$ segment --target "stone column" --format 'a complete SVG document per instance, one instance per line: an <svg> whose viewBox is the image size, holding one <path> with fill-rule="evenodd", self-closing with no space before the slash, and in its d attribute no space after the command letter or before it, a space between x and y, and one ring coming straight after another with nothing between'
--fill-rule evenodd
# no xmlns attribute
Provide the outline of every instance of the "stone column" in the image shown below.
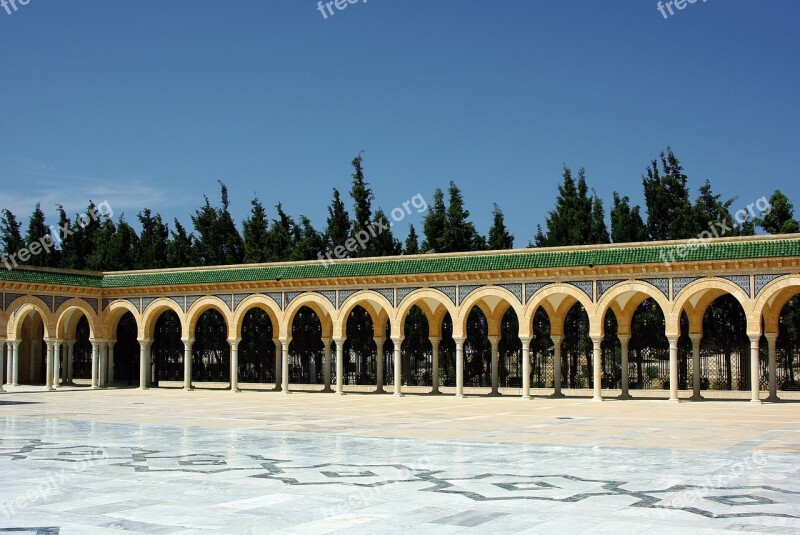
<svg viewBox="0 0 800 535"><path fill-rule="evenodd" d="M74 384L74 349L76 340L68 340L66 348L68 352L66 366L67 364L67 382L70 384Z"/></svg>
<svg viewBox="0 0 800 535"><path fill-rule="evenodd" d="M19 360L20 362L19 352L21 341L17 340L12 342L13 346L12 371L10 380L13 386L19 386Z"/></svg>
<svg viewBox="0 0 800 535"><path fill-rule="evenodd" d="M521 338L522 348L522 399L528 400L531 399L531 370L530 347L530 338Z"/></svg>
<svg viewBox="0 0 800 535"><path fill-rule="evenodd" d="M630 335L618 335L621 347L621 394L620 399L630 399L631 397L629 391L629 347Z"/></svg>
<svg viewBox="0 0 800 535"><path fill-rule="evenodd" d="M60 363L61 355L61 349L62 341L56 339L54 346L53 371L52 380L52 385L54 389L60 387L60 373L61 367Z"/></svg>
<svg viewBox="0 0 800 535"><path fill-rule="evenodd" d="M281 343L279 339L275 338L273 342L275 346L275 368L274 372L275 380L275 391L281 391L282 387L282 347Z"/></svg>
<svg viewBox="0 0 800 535"><path fill-rule="evenodd" d="M10 387L13 383L13 367L14 341L9 339L6 343L6 373L5 384Z"/></svg>
<svg viewBox="0 0 800 535"><path fill-rule="evenodd" d="M106 340L98 340L98 387L105 388L106 384L105 378L107 374L107 367L108 345Z"/></svg>
<svg viewBox="0 0 800 535"><path fill-rule="evenodd" d="M4 383L5 367L5 362L7 347L10 348L7 344L5 339L0 339L0 392L5 392L3 387Z"/></svg>
<svg viewBox="0 0 800 535"><path fill-rule="evenodd" d="M488 337L491 347L491 394L489 395L495 396L499 395L499 346L500 336L490 336Z"/></svg>
<svg viewBox="0 0 800 535"><path fill-rule="evenodd" d="M464 338L459 337L459 338L453 337L456 345L456 398L463 398L464 394L463 357L463 350Z"/></svg>
<svg viewBox="0 0 800 535"><path fill-rule="evenodd" d="M289 394L289 346L291 339L287 339L283 340L280 340L282 348L281 369L282 369L281 376L281 382L282 392L285 394Z"/></svg>
<svg viewBox="0 0 800 535"><path fill-rule="evenodd" d="M230 348L230 381L231 385L230 388L232 392L239 392L238 383L238 372L239 368L238 361L238 346L240 342L240 339L229 340Z"/></svg>
<svg viewBox="0 0 800 535"><path fill-rule="evenodd" d="M113 387L115 383L114 374L114 362L115 340L109 340L107 345L108 349L107 366L106 385Z"/></svg>
<svg viewBox="0 0 800 535"><path fill-rule="evenodd" d="M100 353L100 347L101 343L96 340L91 340L92 350L92 366L91 389L99 389L99 376L100 366L99 361L101 356Z"/></svg>
<svg viewBox="0 0 800 535"><path fill-rule="evenodd" d="M432 394L440 394L439 385L439 349L441 338L439 337L429 337L432 347Z"/></svg>
<svg viewBox="0 0 800 535"><path fill-rule="evenodd" d="M385 338L381 337L375 337L374 340L377 349L376 354L376 393L384 393L384 348Z"/></svg>
<svg viewBox="0 0 800 535"><path fill-rule="evenodd" d="M750 360L751 402L754 403L761 403L760 394L760 334L757 336L751 336L751 356Z"/></svg>
<svg viewBox="0 0 800 535"><path fill-rule="evenodd" d="M692 347L693 389L693 394L691 398L694 401L699 401L703 399L701 392L701 350L702 334L690 334L690 338L692 343Z"/></svg>
<svg viewBox="0 0 800 535"><path fill-rule="evenodd" d="M767 333L765 335L768 345L768 354L769 394L767 401L772 402L778 402L779 400L777 393L777 348L776 346L778 335L777 333Z"/></svg>
<svg viewBox="0 0 800 535"><path fill-rule="evenodd" d="M193 358L192 351L194 339L183 339L184 347L184 390L189 391L193 390L192 381L192 370Z"/></svg>
<svg viewBox="0 0 800 535"><path fill-rule="evenodd" d="M40 359L40 353L39 346L42 342L39 340L31 341L29 349L29 373L28 380L32 385L35 375L35 366L36 362Z"/></svg>
<svg viewBox="0 0 800 535"><path fill-rule="evenodd" d="M53 368L54 348L55 342L52 340L48 340L45 342L46 346L46 359L45 386L46 390L51 391L53 390Z"/></svg>
<svg viewBox="0 0 800 535"><path fill-rule="evenodd" d="M336 387L335 391L337 395L344 395L343 387L344 381L344 348L345 338L333 339L336 344Z"/></svg>
<svg viewBox="0 0 800 535"><path fill-rule="evenodd" d="M599 402L603 401L602 394L602 337L592 337L593 347L593 401Z"/></svg>
<svg viewBox="0 0 800 535"><path fill-rule="evenodd" d="M555 335L551 337L554 347L554 359L553 363L554 385L554 390L553 397L558 398L564 397L562 390L562 375L561 377L562 367L561 361L562 351L561 344L563 336Z"/></svg>
<svg viewBox="0 0 800 535"><path fill-rule="evenodd" d="M669 361L669 371L670 393L669 402L679 402L678 391L678 337L668 337L670 354Z"/></svg>
<svg viewBox="0 0 800 535"><path fill-rule="evenodd" d="M145 390L149 388L149 383L148 379L150 367L150 352L151 340L138 340L140 347L140 389Z"/></svg>
<svg viewBox="0 0 800 535"><path fill-rule="evenodd" d="M324 387L323 392L331 392L331 369L332 371L331 362L331 348L332 338L323 338L324 350L323 376L324 380Z"/></svg>
<svg viewBox="0 0 800 535"><path fill-rule="evenodd" d="M394 396L402 397L402 352L401 347L403 338L394 338L392 339L394 346Z"/></svg>

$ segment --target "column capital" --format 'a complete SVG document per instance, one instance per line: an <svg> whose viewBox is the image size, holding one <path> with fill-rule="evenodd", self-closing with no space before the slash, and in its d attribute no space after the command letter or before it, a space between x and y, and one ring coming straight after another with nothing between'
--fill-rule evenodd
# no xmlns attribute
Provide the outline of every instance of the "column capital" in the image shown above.
<svg viewBox="0 0 800 535"><path fill-rule="evenodd" d="M558 345L563 339L563 335L551 335L550 337L551 341L554 345Z"/></svg>
<svg viewBox="0 0 800 535"><path fill-rule="evenodd" d="M492 346L499 345L499 344L501 337L498 335L495 335L491 336L487 336L487 338Z"/></svg>
<svg viewBox="0 0 800 535"><path fill-rule="evenodd" d="M139 342L140 348L144 347L148 347L152 344L152 340L148 338L144 338L146 339L137 339L138 344ZM70 342L74 343L74 340Z"/></svg>
<svg viewBox="0 0 800 535"><path fill-rule="evenodd" d="M617 337L621 345L625 345L629 343L632 336L631 334L619 334L618 332Z"/></svg>
<svg viewBox="0 0 800 535"><path fill-rule="evenodd" d="M189 338L181 338L181 341L185 344L192 344L195 342L195 338L191 337Z"/></svg>
<svg viewBox="0 0 800 535"><path fill-rule="evenodd" d="M764 333L764 337L767 339L768 343L773 344L775 343L779 335L778 333Z"/></svg>
<svg viewBox="0 0 800 535"><path fill-rule="evenodd" d="M533 338L534 337L519 337L522 344L528 344L528 345L532 342Z"/></svg>
<svg viewBox="0 0 800 535"><path fill-rule="evenodd" d="M454 340L456 344L463 344L466 339L466 337L462 336L453 336L453 340Z"/></svg>
<svg viewBox="0 0 800 535"><path fill-rule="evenodd" d="M373 341L377 344L375 345L381 346L386 341L386 337L373 337Z"/></svg>
<svg viewBox="0 0 800 535"><path fill-rule="evenodd" d="M288 348L288 345L291 343L292 339L291 337L280 337L276 339L273 340L276 340Z"/></svg>
<svg viewBox="0 0 800 535"><path fill-rule="evenodd" d="M688 335L691 341L694 343L702 341L703 335L702 333L689 333Z"/></svg>
<svg viewBox="0 0 800 535"><path fill-rule="evenodd" d="M603 336L595 335L590 336L590 337L593 343L593 344L597 345L601 344L604 338Z"/></svg>
<svg viewBox="0 0 800 535"><path fill-rule="evenodd" d="M675 346L677 346L679 340L679 336L675 335L667 335L668 342L670 346L670 347Z"/></svg>
<svg viewBox="0 0 800 535"><path fill-rule="evenodd" d="M431 343L435 343L433 342L440 343L442 339L442 337L441 336L429 336L428 338Z"/></svg>
<svg viewBox="0 0 800 535"><path fill-rule="evenodd" d="M395 345L395 349L399 349L398 348L402 343L404 339L404 337L400 336L402 337L391 337L391 339L394 345Z"/></svg>
<svg viewBox="0 0 800 535"><path fill-rule="evenodd" d="M234 346L238 346L242 339L240 338L230 338L226 341L233 347Z"/></svg>

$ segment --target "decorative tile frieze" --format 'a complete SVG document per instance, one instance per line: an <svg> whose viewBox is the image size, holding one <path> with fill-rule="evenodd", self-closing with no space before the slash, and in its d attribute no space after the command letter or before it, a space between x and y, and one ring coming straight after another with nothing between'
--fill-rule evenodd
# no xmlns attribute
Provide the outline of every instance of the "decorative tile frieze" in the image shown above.
<svg viewBox="0 0 800 535"><path fill-rule="evenodd" d="M115 299L110 299L106 298L102 300L102 309L105 310L107 309L114 300Z"/></svg>
<svg viewBox="0 0 800 535"><path fill-rule="evenodd" d="M285 307L284 303L283 302L283 294L280 292L268 292L266 295L275 301L275 302L280 309L284 309Z"/></svg>
<svg viewBox="0 0 800 535"><path fill-rule="evenodd" d="M543 283L539 282L533 283L528 282L530 283L525 283L525 296L526 294L525 301L526 303L532 298L534 294L546 286L552 284L552 282L547 282Z"/></svg>
<svg viewBox="0 0 800 535"><path fill-rule="evenodd" d="M216 297L222 301L227 305L228 309L232 311L234 309L233 306L233 295L231 294L215 294L214 297Z"/></svg>
<svg viewBox="0 0 800 535"><path fill-rule="evenodd" d="M522 304L523 300L522 284L518 283L514 284L501 284L498 286L507 290L516 296L520 303Z"/></svg>
<svg viewBox="0 0 800 535"><path fill-rule="evenodd" d="M54 307L53 309L54 301L54 297L52 296L39 294L34 296L42 300L48 307L50 311L50 312L54 312Z"/></svg>
<svg viewBox="0 0 800 535"><path fill-rule="evenodd" d="M65 303L71 299L71 297L61 296L56 296L54 300L54 310L56 311Z"/></svg>
<svg viewBox="0 0 800 535"><path fill-rule="evenodd" d="M598 300L609 290L616 285L620 283L624 282L624 280L619 279L617 280L601 280L597 281L597 290L598 294L597 296Z"/></svg>
<svg viewBox="0 0 800 535"><path fill-rule="evenodd" d="M170 296L169 299L170 299L178 305L181 309L181 310L186 311L186 297L184 296Z"/></svg>
<svg viewBox="0 0 800 535"><path fill-rule="evenodd" d="M293 300L300 296L304 292L294 291L292 292L285 292L284 297L285 295L285 299L284 308L288 307Z"/></svg>
<svg viewBox="0 0 800 535"><path fill-rule="evenodd" d="M667 299L669 299L669 278L648 278L646 279L642 279L642 281L652 285L660 290Z"/></svg>
<svg viewBox="0 0 800 535"><path fill-rule="evenodd" d="M399 306L405 298L411 293L419 289L414 287L410 288L406 287L407 288L397 288L396 293L396 306Z"/></svg>
<svg viewBox="0 0 800 535"><path fill-rule="evenodd" d="M336 309L340 308L349 297L356 293L356 290L339 290L338 293L338 297L336 305Z"/></svg>
<svg viewBox="0 0 800 535"><path fill-rule="evenodd" d="M754 276L754 296L758 296L759 293L771 282L784 275L774 274L760 274Z"/></svg>
<svg viewBox="0 0 800 535"><path fill-rule="evenodd" d="M396 306L395 299L395 290L392 288L385 288L376 290L377 292L385 297L393 307Z"/></svg>
<svg viewBox="0 0 800 535"><path fill-rule="evenodd" d="M751 283L750 276L725 276L721 277L735 284L739 287L749 296L751 296Z"/></svg>
<svg viewBox="0 0 800 535"><path fill-rule="evenodd" d="M200 299L205 296L199 295L195 295L191 296L186 296L185 301L186 301L184 311L188 311L191 306Z"/></svg>
<svg viewBox="0 0 800 535"><path fill-rule="evenodd" d="M673 282L672 299L674 300L679 293L687 286L693 282L700 279L698 277L677 277L673 278Z"/></svg>
<svg viewBox="0 0 800 535"><path fill-rule="evenodd" d="M463 285L458 287L458 299L457 304L460 306L463 301L465 300L468 295L482 287L483 286L477 285Z"/></svg>
<svg viewBox="0 0 800 535"><path fill-rule="evenodd" d="M457 293L456 286L443 286L439 287L432 287L432 289L439 291L445 295L455 304L457 299L456 294Z"/></svg>
<svg viewBox="0 0 800 535"><path fill-rule="evenodd" d="M156 298L154 297L144 297L146 298L141 298L141 305L140 312L142 312L147 309L147 308L150 304L156 300Z"/></svg>
<svg viewBox="0 0 800 535"><path fill-rule="evenodd" d="M320 291L314 292L326 298L331 304L334 308L338 308L337 305L337 292L334 290L324 290Z"/></svg>
<svg viewBox="0 0 800 535"><path fill-rule="evenodd" d="M593 281L570 281L566 283L577 288L582 291L594 302L594 290Z"/></svg>

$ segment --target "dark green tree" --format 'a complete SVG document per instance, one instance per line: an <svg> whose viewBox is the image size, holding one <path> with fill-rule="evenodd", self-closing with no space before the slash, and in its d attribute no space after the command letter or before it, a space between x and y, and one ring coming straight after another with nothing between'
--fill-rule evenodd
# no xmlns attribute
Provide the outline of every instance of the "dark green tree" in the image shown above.
<svg viewBox="0 0 800 535"><path fill-rule="evenodd" d="M281 202L276 207L278 218L273 220L269 234L269 258L271 262L287 261L291 259L296 245L299 240L300 231L292 218L284 212Z"/></svg>
<svg viewBox="0 0 800 535"><path fill-rule="evenodd" d="M25 243L22 238L20 226L16 219L15 215L10 211L4 208L0 222L0 244L2 242L3 254L9 257L16 254L25 247ZM9 258L7 262L13 266L12 260ZM15 256L15 261L19 263Z"/></svg>
<svg viewBox="0 0 800 535"><path fill-rule="evenodd" d="M27 262L28 265L40 267L58 267L58 251L54 246L54 242L51 231L47 225L45 215L41 208L40 203L37 203L33 212L30 218L25 241L31 252L38 251L38 254L31 254L30 258Z"/></svg>
<svg viewBox="0 0 800 535"><path fill-rule="evenodd" d="M374 197L373 193L369 185L365 180L363 169L363 157L359 154L352 162L354 170L352 177L352 185L350 194L354 202L354 215L352 236L362 231L370 232L369 228L372 222L372 211L371 204ZM365 249L357 249L353 255L354 257L375 256L375 245L370 242Z"/></svg>
<svg viewBox="0 0 800 535"><path fill-rule="evenodd" d="M352 224L348 213L343 202L341 200L339 191L334 187L333 194L333 199L331 204L328 208L328 214L327 225L324 236L326 251L332 251L338 246L343 246L351 234ZM350 256L348 251L347 256Z"/></svg>
<svg viewBox="0 0 800 535"><path fill-rule="evenodd" d="M323 237L313 226L309 218L305 216L300 216L300 221L295 231L297 237L297 241L292 252L291 260L314 260L318 258L318 254L323 251L325 245Z"/></svg>
<svg viewBox="0 0 800 535"><path fill-rule="evenodd" d="M80 261L78 257L80 248L81 236L76 233L76 229L71 221L62 205L57 205L59 217L57 236L59 242L60 252L60 260L59 267L67 269L79 269Z"/></svg>
<svg viewBox="0 0 800 535"><path fill-rule="evenodd" d="M374 221L378 222L382 222L382 226L377 224L375 225L376 235L369 240L368 250L376 256L390 256L402 254L402 244L395 238L391 229L391 222L383 210L379 208L375 213Z"/></svg>
<svg viewBox="0 0 800 535"><path fill-rule="evenodd" d="M610 242L610 239L605 220L605 214L602 201L596 194L593 194L592 199L592 207L590 225L590 231L589 244L605 244Z"/></svg>
<svg viewBox="0 0 800 535"><path fill-rule="evenodd" d="M218 226L218 211L212 207L207 196L204 196L205 204L192 217L193 224L197 235L194 243L197 257L200 265L217 265L221 264L219 252L221 248L220 238L217 232Z"/></svg>
<svg viewBox="0 0 800 535"><path fill-rule="evenodd" d="M647 229L640 215L640 206L631 207L629 199L627 196L620 198L617 192L613 192L613 206L610 213L611 223L611 238L614 243L642 242L647 240Z"/></svg>
<svg viewBox="0 0 800 535"><path fill-rule="evenodd" d="M126 221L123 214L119 219L112 237L107 247L108 257L106 265L104 269L110 271L134 269L136 267L138 247L138 236L135 230Z"/></svg>
<svg viewBox="0 0 800 535"><path fill-rule="evenodd" d="M95 235L96 242L90 257L86 259L86 268L95 271L102 271L114 269L120 269L115 266L111 251L110 246L116 235L116 226L113 221L109 219L105 219L101 224Z"/></svg>
<svg viewBox="0 0 800 535"><path fill-rule="evenodd" d="M404 254L409 255L419 254L420 251L419 246L419 240L415 228L412 223L409 228L409 233L405 241Z"/></svg>
<svg viewBox="0 0 800 535"><path fill-rule="evenodd" d="M193 235L189 234L184 226L176 219L174 219L174 225L175 229L171 232L171 238L167 245L167 262L169 267L191 267L199 265L199 262L194 244Z"/></svg>
<svg viewBox="0 0 800 535"><path fill-rule="evenodd" d="M269 224L265 210L260 200L256 197L251 201L252 207L250 217L244 221L243 225L244 243L244 263L261 263L269 261Z"/></svg>
<svg viewBox="0 0 800 535"><path fill-rule="evenodd" d="M488 238L488 248L491 250L496 250L513 249L514 245L514 236L510 234L506 227L504 220L504 214L495 202L493 210L493 223L489 231Z"/></svg>
<svg viewBox="0 0 800 535"><path fill-rule="evenodd" d="M602 227L594 221L593 212L593 199L588 194L588 187L585 177L585 169L580 169L578 175L578 182L574 179L570 168L565 166L562 175L563 181L558 187L558 193L555 209L549 213L546 219L546 234L539 228L535 237L536 246L557 246L584 245L594 243L598 235L602 235Z"/></svg>
<svg viewBox="0 0 800 535"><path fill-rule="evenodd" d="M469 221L469 211L465 209L462 192L452 180L449 187L449 200L447 211L446 225L443 234L440 252L457 252L482 250L486 248L485 238L478 233L473 223Z"/></svg>
<svg viewBox="0 0 800 535"><path fill-rule="evenodd" d="M239 264L242 263L244 257L242 237L237 229L229 210L229 200L227 187L222 181L218 181L221 188L221 208L219 211L217 221L217 231L222 248L219 253L219 263L227 265Z"/></svg>
<svg viewBox="0 0 800 535"><path fill-rule="evenodd" d="M447 211L442 190L438 188L434 191L433 201L428 211L423 220L423 230L425 237L422 246L422 253L443 252L444 247L443 240L444 233L447 226Z"/></svg>
<svg viewBox="0 0 800 535"><path fill-rule="evenodd" d="M670 147L660 154L660 169L658 160L652 161L643 178L644 193L647 212L647 224L648 234L651 240L676 240L696 237L699 231L691 202L687 183L688 179L682 166Z"/></svg>
<svg viewBox="0 0 800 535"><path fill-rule="evenodd" d="M169 237L169 231L168 227L162 220L160 214L153 215L149 209L146 209L137 215L142 229L139 236L137 255L137 265L139 269L159 269L167 267L167 258L165 254Z"/></svg>
<svg viewBox="0 0 800 535"><path fill-rule="evenodd" d="M763 217L754 221L766 232L772 234L781 234L796 233L800 232L800 225L794 218L794 209L793 205L786 195L777 189L770 197L769 202L771 207L768 212L763 215Z"/></svg>

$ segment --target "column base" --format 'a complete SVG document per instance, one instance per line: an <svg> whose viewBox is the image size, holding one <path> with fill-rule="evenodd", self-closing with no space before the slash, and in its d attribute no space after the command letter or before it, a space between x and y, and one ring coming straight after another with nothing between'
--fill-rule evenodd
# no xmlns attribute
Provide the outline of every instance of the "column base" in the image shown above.
<svg viewBox="0 0 800 535"><path fill-rule="evenodd" d="M283 390L280 392L284 395L289 395L293 393L290 390L286 389L284 390Z"/></svg>
<svg viewBox="0 0 800 535"><path fill-rule="evenodd" d="M51 392L57 390L51 386L50 387L46 387L45 391L49 391Z"/></svg>
<svg viewBox="0 0 800 535"><path fill-rule="evenodd" d="M489 397L498 397L502 395L498 392L491 392L489 395Z"/></svg>
<svg viewBox="0 0 800 535"><path fill-rule="evenodd" d="M232 388L229 390L233 393L240 393L241 391L238 387L236 388Z"/></svg>
<svg viewBox="0 0 800 535"><path fill-rule="evenodd" d="M455 398L462 399L466 397L463 393L459 394L458 392L456 395L455 393Z"/></svg>
<svg viewBox="0 0 800 535"><path fill-rule="evenodd" d="M700 394L693 394L690 399L692 401L696 402L700 401L704 401L705 398Z"/></svg>
<svg viewBox="0 0 800 535"><path fill-rule="evenodd" d="M595 396L592 398L592 402L603 402L604 400L604 398L600 396Z"/></svg>
<svg viewBox="0 0 800 535"><path fill-rule="evenodd" d="M376 394L385 394L386 392L383 387L379 387L373 392Z"/></svg>
<svg viewBox="0 0 800 535"><path fill-rule="evenodd" d="M755 405L759 405L763 404L762 400L760 399L752 399L751 398L750 403Z"/></svg>
<svg viewBox="0 0 800 535"><path fill-rule="evenodd" d="M681 402L681 400L677 398L671 398L667 400L669 404L670 403L674 403L676 404Z"/></svg>
<svg viewBox="0 0 800 535"><path fill-rule="evenodd" d="M776 395L774 396L770 395L763 401L770 403L777 403L781 401L779 397Z"/></svg>
<svg viewBox="0 0 800 535"><path fill-rule="evenodd" d="M195 388L191 386L187 387L185 386L183 389L183 390L188 392L189 391L193 391L194 389Z"/></svg>
<svg viewBox="0 0 800 535"><path fill-rule="evenodd" d="M432 395L439 395L442 393L437 389L430 391L431 396Z"/></svg>
<svg viewBox="0 0 800 535"><path fill-rule="evenodd" d="M533 396L529 395L522 395L520 399L524 401L530 401L534 399Z"/></svg>
<svg viewBox="0 0 800 535"><path fill-rule="evenodd" d="M629 394L622 394L616 399L623 400L631 400L634 398Z"/></svg>
<svg viewBox="0 0 800 535"><path fill-rule="evenodd" d="M336 390L335 395L340 396L344 396L347 394L343 391L337 391Z"/></svg>
<svg viewBox="0 0 800 535"><path fill-rule="evenodd" d="M324 387L323 390L320 391L323 393L332 393L334 392L333 389L328 386L329 387Z"/></svg>
<svg viewBox="0 0 800 535"><path fill-rule="evenodd" d="M139 390L146 391L144 390L149 390L149 387L147 386L141 386L140 385Z"/></svg>
<svg viewBox="0 0 800 535"><path fill-rule="evenodd" d="M566 397L563 393L559 392L555 392L549 396L550 398L557 399L565 398Z"/></svg>

